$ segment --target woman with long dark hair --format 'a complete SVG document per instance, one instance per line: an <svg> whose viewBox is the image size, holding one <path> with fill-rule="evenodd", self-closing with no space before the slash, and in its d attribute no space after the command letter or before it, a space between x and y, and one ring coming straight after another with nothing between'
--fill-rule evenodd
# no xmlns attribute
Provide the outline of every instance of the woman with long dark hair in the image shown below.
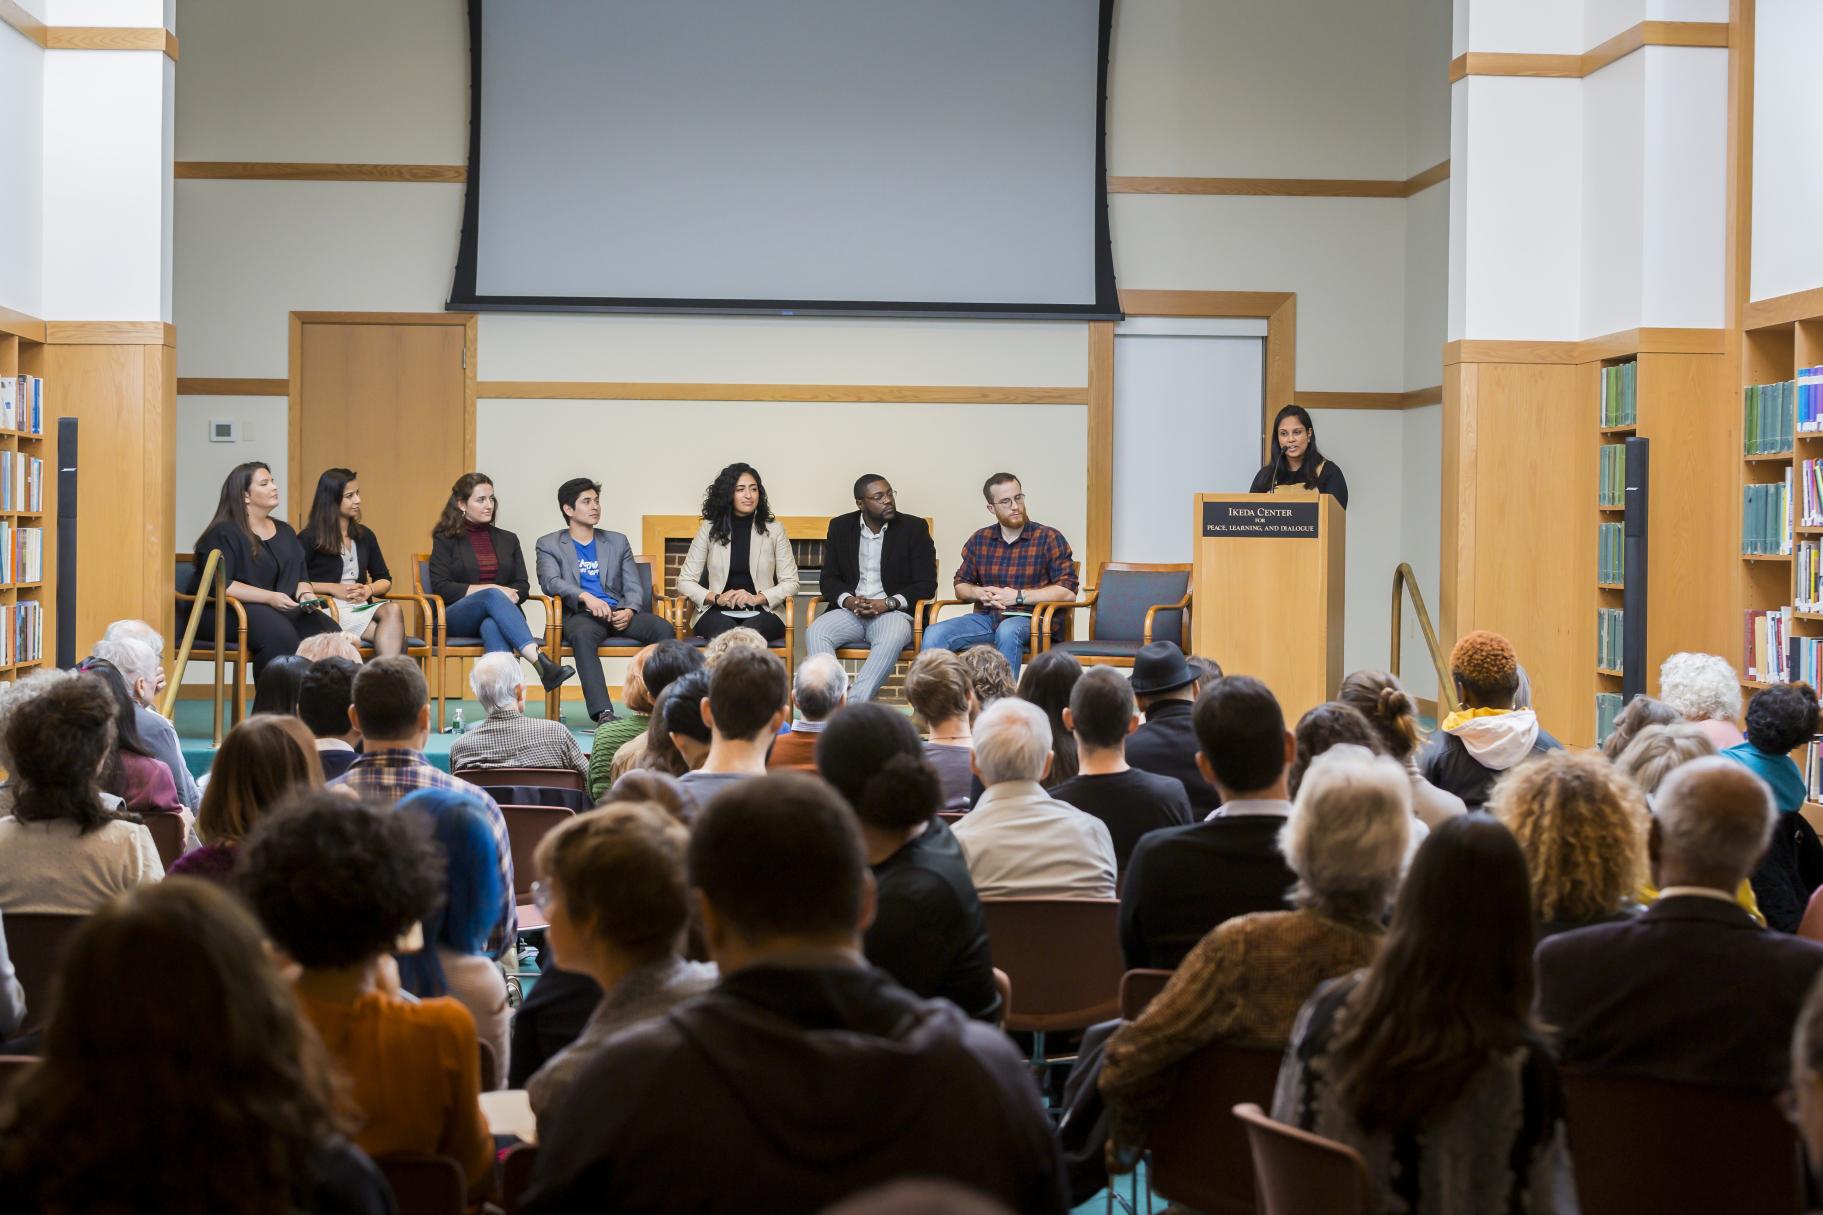
<svg viewBox="0 0 1823 1215"><path fill-rule="evenodd" d="M202 844L173 862L169 874L190 876L228 884L237 852L264 813L292 796L322 788L324 776L311 732L298 717L275 714L257 714L240 721L228 732L212 761L209 781L197 815L196 832Z"/></svg>
<svg viewBox="0 0 1823 1215"><path fill-rule="evenodd" d="M391 588L391 576L374 533L361 523L362 503L356 472L339 467L325 470L319 478L302 538L307 554L307 573L315 593L338 600L338 622L343 632L358 640L372 643L378 656L401 655L405 649L404 615L398 603L385 600Z"/></svg>
<svg viewBox="0 0 1823 1215"><path fill-rule="evenodd" d="M314 663L300 654L276 657L256 681L254 699L250 708L250 715L274 714L297 716L303 678Z"/></svg>
<svg viewBox="0 0 1823 1215"><path fill-rule="evenodd" d="M694 632L709 639L738 626L753 628L771 644L784 640L786 626L776 611L796 594L799 584L797 567L788 537L771 512L766 492L757 470L747 463L728 464L706 489L701 510L702 521L674 585L695 607Z"/></svg>
<svg viewBox="0 0 1823 1215"><path fill-rule="evenodd" d="M1348 502L1348 488L1341 469L1322 455L1317 446L1314 424L1307 410L1295 405L1286 405L1278 411L1273 423L1273 457L1254 477L1249 493L1271 493L1279 486L1293 486L1332 495L1345 510Z"/></svg>
<svg viewBox="0 0 1823 1215"><path fill-rule="evenodd" d="M1367 1161L1375 1211L1443 1212L1502 1211L1552 1212L1568 1180L1563 1131L1564 1105L1554 1064L1531 1014L1533 999L1533 903L1525 857L1510 831L1494 820L1466 816L1447 820L1421 846L1398 895L1385 943L1370 969L1322 985L1298 1015L1278 1081L1272 1117L1355 1147Z"/></svg>
<svg viewBox="0 0 1823 1215"><path fill-rule="evenodd" d="M495 526L497 503L491 478L477 471L458 477L433 532L429 565L430 591L446 601L445 623L450 635L479 635L488 652L516 652L536 668L544 690L553 692L575 673L573 666L560 666L542 653L527 624L520 606L529 592L529 580L518 536Z"/></svg>
<svg viewBox="0 0 1823 1215"><path fill-rule="evenodd" d="M1022 668L1015 695L1043 709L1050 721L1052 732L1052 765L1042 784L1049 789L1075 778L1080 770L1075 735L1064 725L1063 714L1068 707L1073 690L1083 674L1083 667L1075 657L1064 651L1050 650L1042 653Z"/></svg>
<svg viewBox="0 0 1823 1215"><path fill-rule="evenodd" d="M208 553L220 550L229 594L240 602L245 613L255 679L275 656L294 653L302 637L335 631L338 626L313 604L316 598L309 582L303 545L290 525L276 515L280 492L267 464L256 461L237 465L224 481L215 513L194 545L194 573L184 593L198 594ZM214 610L207 601L190 605L201 612L198 637L213 636Z"/></svg>
<svg viewBox="0 0 1823 1215"><path fill-rule="evenodd" d="M179 813L184 809L176 791L175 779L167 764L154 753L140 735L133 701L121 672L109 660L90 658L78 667L81 671L96 678L108 691L115 710L114 745L101 774L101 788L121 798L127 811L134 814Z"/></svg>

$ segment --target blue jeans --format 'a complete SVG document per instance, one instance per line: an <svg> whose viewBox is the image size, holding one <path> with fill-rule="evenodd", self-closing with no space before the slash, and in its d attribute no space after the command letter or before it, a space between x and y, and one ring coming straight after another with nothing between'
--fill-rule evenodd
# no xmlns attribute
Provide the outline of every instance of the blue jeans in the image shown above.
<svg viewBox="0 0 1823 1215"><path fill-rule="evenodd" d="M470 594L446 606L446 625L451 636L480 635L487 651L522 652L527 645L534 645L534 639L519 606L511 602L500 589L491 588Z"/></svg>
<svg viewBox="0 0 1823 1215"><path fill-rule="evenodd" d="M1007 660L1014 677L1018 676L1031 633L1032 622L1029 616L1003 616L998 627L993 627L989 613L972 612L968 615L942 620L925 630L921 649L944 649L962 651L981 644L993 644Z"/></svg>

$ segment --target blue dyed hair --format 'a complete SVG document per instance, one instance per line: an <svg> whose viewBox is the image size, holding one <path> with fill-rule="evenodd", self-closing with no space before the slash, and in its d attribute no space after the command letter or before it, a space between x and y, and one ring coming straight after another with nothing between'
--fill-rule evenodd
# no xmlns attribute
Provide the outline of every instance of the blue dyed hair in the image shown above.
<svg viewBox="0 0 1823 1215"><path fill-rule="evenodd" d="M398 801L396 812L422 814L430 824L432 839L446 860L445 894L438 907L423 920L424 948L416 953L398 955L402 987L423 998L448 994L448 983L436 951L439 946L467 955L486 955L489 935L501 915L503 884L493 832L481 801L471 796L449 790L423 789Z"/></svg>

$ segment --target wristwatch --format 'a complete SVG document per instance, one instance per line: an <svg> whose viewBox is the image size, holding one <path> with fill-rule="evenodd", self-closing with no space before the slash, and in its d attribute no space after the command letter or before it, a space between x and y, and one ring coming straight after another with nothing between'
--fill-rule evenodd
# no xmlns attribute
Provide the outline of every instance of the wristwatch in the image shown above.
<svg viewBox="0 0 1823 1215"><path fill-rule="evenodd" d="M1021 588L1018 592L1015 599L1015 606L1024 606L1026 603L1025 592Z"/></svg>

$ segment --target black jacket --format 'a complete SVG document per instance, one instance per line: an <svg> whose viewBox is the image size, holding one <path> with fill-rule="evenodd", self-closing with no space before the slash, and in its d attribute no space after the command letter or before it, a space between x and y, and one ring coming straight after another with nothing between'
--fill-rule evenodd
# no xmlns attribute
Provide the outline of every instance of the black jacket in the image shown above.
<svg viewBox="0 0 1823 1215"><path fill-rule="evenodd" d="M553 1056L578 1039L590 1016L602 1001L603 992L594 979L576 972L566 971L551 965L542 971L512 1019L508 1088L523 1089L532 1074Z"/></svg>
<svg viewBox="0 0 1823 1215"><path fill-rule="evenodd" d="M1175 969L1202 937L1223 921L1252 912L1288 909L1287 896L1297 880L1284 861L1277 839L1287 820L1278 815L1241 815L1211 819L1185 827L1154 830L1140 837L1124 875L1119 911L1120 938L1127 967Z"/></svg>
<svg viewBox="0 0 1823 1215"><path fill-rule="evenodd" d="M1814 829L1800 812L1779 813L1765 856L1750 878L1757 903L1771 928L1788 933L1797 932L1811 896L1823 883L1823 845Z"/></svg>
<svg viewBox="0 0 1823 1215"><path fill-rule="evenodd" d="M933 818L923 833L873 868L876 886L876 916L863 937L867 959L912 993L926 999L947 998L975 1019L993 1023L1003 1012L994 975L983 910L958 841L941 818Z"/></svg>
<svg viewBox="0 0 1823 1215"><path fill-rule="evenodd" d="M430 591L451 605L466 595L469 586L482 582L475 552L465 533L453 538L434 532L429 563ZM497 563L497 571L492 584L515 589L523 602L530 589L529 577L516 534L489 525L489 529Z"/></svg>
<svg viewBox="0 0 1823 1215"><path fill-rule="evenodd" d="M1489 768L1480 763L1454 735L1438 730L1431 737L1416 759L1420 772L1432 785L1461 797L1469 811L1483 809L1498 779L1504 774L1504 770ZM1531 755L1561 748L1561 744L1540 727Z"/></svg>
<svg viewBox="0 0 1823 1215"><path fill-rule="evenodd" d="M375 534L364 527L354 543L357 568L360 580L364 582L391 580L393 576L386 563ZM325 553L309 547L308 537L301 534L300 541L306 546L306 561L310 582L340 583L343 573L342 556L338 553Z"/></svg>
<svg viewBox="0 0 1823 1215"><path fill-rule="evenodd" d="M903 595L909 612L918 601L936 598L937 572L935 548L924 518L899 513L887 525L881 556L881 578L886 596ZM834 606L844 594L855 594L858 585L861 512L856 511L832 518L827 530L820 580L821 596Z"/></svg>
<svg viewBox="0 0 1823 1215"><path fill-rule="evenodd" d="M1211 784L1204 779L1194 760L1199 749L1192 725L1193 702L1185 700L1167 700L1154 703L1146 713L1146 720L1126 741L1126 757L1130 766L1156 775L1174 777L1182 783L1195 817L1201 820L1221 804L1220 796Z"/></svg>

